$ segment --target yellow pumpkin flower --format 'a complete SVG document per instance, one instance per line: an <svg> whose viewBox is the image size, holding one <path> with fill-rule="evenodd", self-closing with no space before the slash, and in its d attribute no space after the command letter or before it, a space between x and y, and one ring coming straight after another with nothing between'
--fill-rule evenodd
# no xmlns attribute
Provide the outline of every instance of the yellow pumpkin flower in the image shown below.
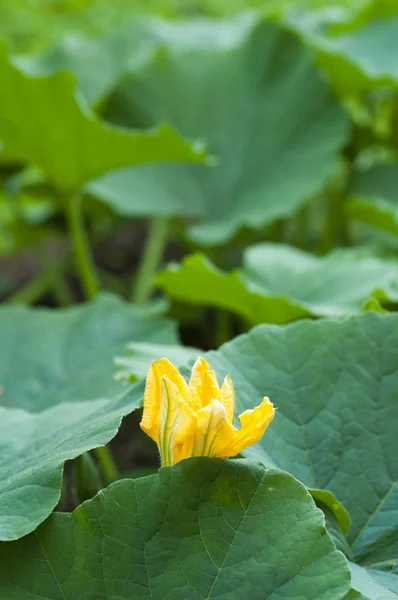
<svg viewBox="0 0 398 600"><path fill-rule="evenodd" d="M140 426L158 445L162 466L170 466L186 458L194 456L205 456L223 458L235 456L243 449L257 442L261 437L274 416L274 406L266 396L260 405L253 409L247 410L239 416L241 428L235 428L233 424L235 408L235 392L231 379L227 375L220 389L214 372L204 358L198 358L193 367L189 385L179 372L165 357L152 363L147 375L144 399L144 410Z"/></svg>

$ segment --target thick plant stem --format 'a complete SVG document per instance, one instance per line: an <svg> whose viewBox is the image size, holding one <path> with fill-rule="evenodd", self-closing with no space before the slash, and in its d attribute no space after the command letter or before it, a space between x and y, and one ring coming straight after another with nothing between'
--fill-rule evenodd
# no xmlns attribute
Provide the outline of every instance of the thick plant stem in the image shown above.
<svg viewBox="0 0 398 600"><path fill-rule="evenodd" d="M95 267L92 258L86 233L84 227L81 209L81 197L77 195L66 199L66 213L70 235L72 240L74 251L76 264L82 287L86 298L90 300L94 299L98 293L98 282Z"/></svg>
<svg viewBox="0 0 398 600"><path fill-rule="evenodd" d="M76 264L83 290L86 298L90 300L94 299L98 293L98 282L95 267L92 259L88 240L84 226L81 210L81 198L78 194L66 199L66 213L69 231L72 239L74 250ZM94 449L98 464L107 484L119 478L119 474L117 466L109 449L105 446Z"/></svg>
<svg viewBox="0 0 398 600"><path fill-rule="evenodd" d="M116 464L110 451L108 447L104 446L96 448L94 451L97 461L104 478L106 484L108 484L118 479L119 479L119 472Z"/></svg>
<svg viewBox="0 0 398 600"><path fill-rule="evenodd" d="M133 302L138 305L144 305L149 300L153 285L153 279L160 261L162 257L164 248L167 240L169 229L169 220L163 217L157 217L151 222L148 236L145 246L143 256L136 275L134 285L134 289L132 297Z"/></svg>

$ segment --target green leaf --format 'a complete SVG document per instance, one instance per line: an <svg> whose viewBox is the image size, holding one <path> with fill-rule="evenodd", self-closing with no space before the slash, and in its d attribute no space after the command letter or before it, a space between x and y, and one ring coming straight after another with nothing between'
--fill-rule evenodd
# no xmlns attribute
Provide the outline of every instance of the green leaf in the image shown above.
<svg viewBox="0 0 398 600"><path fill-rule="evenodd" d="M318 501L324 504L330 509L334 516L343 534L346 535L349 529L351 522L349 515L347 511L341 503L337 501L335 496L330 491L318 489L309 489L310 492L315 501Z"/></svg>
<svg viewBox="0 0 398 600"><path fill-rule="evenodd" d="M354 561L383 577L383 586L394 591L396 576L388 571L388 565L395 565L398 549L398 464L396 460L398 407L396 392L398 388L398 315L365 314L343 320L304 321L284 327L263 325L223 346L216 352L209 352L206 356L220 379L229 373L237 391L237 413L252 408L267 394L278 409L274 420L259 443L245 451L246 455L260 459L264 464L287 470L309 487L330 490L348 511L352 523L346 538Z"/></svg>
<svg viewBox="0 0 398 600"><path fill-rule="evenodd" d="M204 20L193 23L164 24L156 29L164 39L164 46L144 68L138 70L122 83L112 96L106 114L113 123L135 127L150 127L165 117L185 135L207 139L211 153L219 159L215 168L180 165L149 165L116 171L89 184L86 190L111 205L120 215L167 215L183 217L196 216L200 221L189 228L188 235L202 245L223 243L244 226L257 229L279 218L291 215L324 186L332 171L337 153L348 136L347 119L319 75L308 52L296 37L274 24L246 15L218 21Z"/></svg>
<svg viewBox="0 0 398 600"><path fill-rule="evenodd" d="M350 192L358 196L375 197L383 198L389 202L397 204L398 198L397 190L398 182L398 164L377 164L366 170L353 170L350 183Z"/></svg>
<svg viewBox="0 0 398 600"><path fill-rule="evenodd" d="M15 543L0 545L0 597L14 600L31 597L40 600L95 600L117 598L164 600L176 598L233 600L240 598L259 600L270 599L343 600L350 587L348 565L326 533L322 513L317 509L305 488L289 475L279 471L267 471L261 465L245 460L228 461L201 458L186 460L174 467L161 469L158 475L117 482L75 510L72 515L54 514L33 534Z"/></svg>
<svg viewBox="0 0 398 600"><path fill-rule="evenodd" d="M75 75L78 83L78 90L90 105L96 104L106 98L115 85L130 68L137 68L149 57L156 47L155 38L145 20L134 18L125 25L119 27L112 33L99 38L90 38L82 33L76 31L63 37L47 50L37 55L18 56L15 61L19 66L32 75L41 76L50 75L62 70L70 71Z"/></svg>
<svg viewBox="0 0 398 600"><path fill-rule="evenodd" d="M347 214L352 219L364 223L391 235L398 236L398 196L397 192L398 180L398 167L394 164L387 164L385 165L378 165L366 171L362 171L354 172L351 183L351 199L348 203L347 208Z"/></svg>
<svg viewBox="0 0 398 600"><path fill-rule="evenodd" d="M0 329L2 333L0 356L0 540L12 540L27 534L49 515L59 500L64 461L75 457L90 449L106 444L116 434L122 416L134 410L139 404L130 394L129 389L113 379L113 356L122 351L127 342L132 339L174 344L178 342L174 325L170 322L155 317L148 311L135 309L112 296L104 296L94 303L59 311L17 307L0 309Z"/></svg>
<svg viewBox="0 0 398 600"><path fill-rule="evenodd" d="M347 214L350 219L364 223L387 233L391 235L398 236L398 203L396 206L382 198L365 198L352 198L347 204Z"/></svg>
<svg viewBox="0 0 398 600"><path fill-rule="evenodd" d="M325 518L327 530L334 542L337 549L341 551L345 555L348 560L352 559L351 552L346 538L342 531L341 526L336 516L336 512L330 505L329 500L326 495L326 503L313 495L313 490L309 489L309 491L313 497L316 505L319 508L323 511ZM335 499L334 495L326 490L317 490L325 495L330 494ZM349 516L348 519L350 523Z"/></svg>
<svg viewBox="0 0 398 600"><path fill-rule="evenodd" d="M178 345L170 345L147 343L144 342L140 343L129 343L126 348L127 352L122 355L115 358L115 363L117 367L116 378L121 381L132 382L138 379L144 379L152 362L161 358L166 358L172 362L177 368L184 365L192 359L196 359L201 353L199 349Z"/></svg>
<svg viewBox="0 0 398 600"><path fill-rule="evenodd" d="M132 164L166 160L182 160L203 161L204 153L201 147L193 145L179 136L170 126L163 124L150 131L135 131L114 127L100 121L75 94L75 78L69 72L59 72L50 76L34 77L12 63L5 46L0 44L0 73L1 77L0 100L0 138L4 144L6 156L39 166L57 189L66 193L71 193L79 189L86 182L112 169Z"/></svg>
<svg viewBox="0 0 398 600"><path fill-rule="evenodd" d="M345 94L362 93L380 86L397 86L398 80L398 68L394 56L397 48L398 16L389 16L385 18L377 18L336 35L328 32L306 28L307 24L305 20L290 19L290 24L301 32L311 44L319 53L318 59L320 66L326 70L334 85L340 93ZM308 24L312 25L310 17Z"/></svg>
<svg viewBox="0 0 398 600"><path fill-rule="evenodd" d="M349 563L352 575L352 586L361 593L366 594L366 597L372 600L396 600L398 592L398 576L393 574L383 574L374 569L370 569L364 568L354 563Z"/></svg>
<svg viewBox="0 0 398 600"><path fill-rule="evenodd" d="M378 259L356 249L336 250L322 257L318 257L292 247L279 244L265 243L249 247L244 253L242 270L226 273L218 269L205 257L199 254L188 256L180 265L172 264L156 277L157 284L172 298L193 304L213 306L231 311L253 324L264 322L280 324L308 316L337 316L359 312L374 295L384 300L398 300L397 273L398 263L392 260Z"/></svg>

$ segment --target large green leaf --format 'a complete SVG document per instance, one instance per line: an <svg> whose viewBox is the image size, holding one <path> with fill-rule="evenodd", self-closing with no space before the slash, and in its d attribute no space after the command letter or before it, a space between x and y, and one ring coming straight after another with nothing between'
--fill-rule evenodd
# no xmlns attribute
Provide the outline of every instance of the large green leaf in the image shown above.
<svg viewBox="0 0 398 600"><path fill-rule="evenodd" d="M274 24L247 15L225 20L157 25L158 36L163 36L164 46L145 67L138 70L125 80L112 96L106 114L113 123L135 127L150 127L165 118L186 135L207 139L211 151L220 161L214 168L180 165L147 165L113 172L89 184L86 191L109 203L118 212L125 215L154 215L196 216L200 221L189 228L189 236L201 244L216 244L225 241L243 226L257 229L278 218L292 214L324 185L333 168L337 152L346 139L348 131L346 118L312 63L311 56L296 37Z"/></svg>
<svg viewBox="0 0 398 600"><path fill-rule="evenodd" d="M170 468L162 468L158 475L117 482L74 511L73 515L55 514L33 534L15 543L0 545L0 600L79 600L104 600L108 598L143 600L206 599L233 600L240 598L279 600L342 600L349 588L349 572L346 562L326 533L322 513L316 508L304 487L288 474L275 470L268 471L256 462L241 460L190 459Z"/></svg>
<svg viewBox="0 0 398 600"><path fill-rule="evenodd" d="M129 389L113 379L113 356L122 351L126 343L131 340L176 344L177 339L174 325L145 311L135 309L111 296L106 296L92 304L59 311L5 307L0 310L1 349L0 356L0 539L11 540L27 534L48 516L59 500L63 462L77 456L87 450L105 444L116 434L122 416L137 407L137 401L129 395Z"/></svg>
<svg viewBox="0 0 398 600"><path fill-rule="evenodd" d="M170 126L164 124L151 131L134 131L114 127L101 122L75 94L75 78L69 72L59 72L49 76L35 77L12 63L5 46L0 44L0 139L4 144L6 156L39 166L52 183L61 191L70 193L77 190L87 181L115 168L138 163L177 160L203 161L204 155L203 150L180 137Z"/></svg>
<svg viewBox="0 0 398 600"><path fill-rule="evenodd" d="M185 258L181 265L172 264L156 278L157 284L172 298L194 304L215 306L233 312L253 324L264 322L281 324L307 316L337 316L359 312L372 297L394 300L398 299L398 263L392 260L378 259L351 249L334 251L324 257L318 257L289 246L270 244L259 244L245 250L242 269L228 273L219 270L204 256L197 254Z"/></svg>
<svg viewBox="0 0 398 600"><path fill-rule="evenodd" d="M216 352L207 353L207 358L220 378L229 373L236 387L238 412L253 408L266 393L278 409L274 420L261 441L245 453L258 458L265 464L287 470L311 488L330 490L348 511L352 522L347 538L352 559L361 566L369 569L370 576L390 591L397 592L397 571L398 533L398 476L396 424L398 420L398 315L381 316L371 312L342 320L305 321L283 327L263 325L223 346Z"/></svg>

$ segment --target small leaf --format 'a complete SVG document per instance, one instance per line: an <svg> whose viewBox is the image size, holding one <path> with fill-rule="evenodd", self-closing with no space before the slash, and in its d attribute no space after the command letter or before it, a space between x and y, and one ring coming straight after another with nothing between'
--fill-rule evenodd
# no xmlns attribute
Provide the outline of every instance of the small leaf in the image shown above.
<svg viewBox="0 0 398 600"><path fill-rule="evenodd" d="M347 204L347 214L350 219L369 225L391 235L398 236L398 206L382 198L373 198L357 197L350 200Z"/></svg>
<svg viewBox="0 0 398 600"><path fill-rule="evenodd" d="M330 509L334 516L343 534L346 535L349 529L351 522L350 517L348 512L340 502L336 498L330 491L319 489L315 489L311 488L309 490L311 494L315 501L319 501L324 504Z"/></svg>
<svg viewBox="0 0 398 600"><path fill-rule="evenodd" d="M188 256L180 265L172 264L156 277L156 283L171 297L177 300L198 305L207 305L231 311L253 324L264 322L280 324L306 317L337 316L352 314L370 308L368 302L377 298L385 301L398 299L397 273L398 263L394 260L376 258L366 251L362 253L356 249L338 249L320 258L289 246L269 243L249 247L245 250L242 269L228 273L219 270L205 257L199 254Z"/></svg>
<svg viewBox="0 0 398 600"><path fill-rule="evenodd" d="M353 173L350 186L351 194L351 198L347 205L347 214L352 219L364 223L391 235L398 236L398 166L395 164L387 164L383 165L376 165L366 171L358 171Z"/></svg>

